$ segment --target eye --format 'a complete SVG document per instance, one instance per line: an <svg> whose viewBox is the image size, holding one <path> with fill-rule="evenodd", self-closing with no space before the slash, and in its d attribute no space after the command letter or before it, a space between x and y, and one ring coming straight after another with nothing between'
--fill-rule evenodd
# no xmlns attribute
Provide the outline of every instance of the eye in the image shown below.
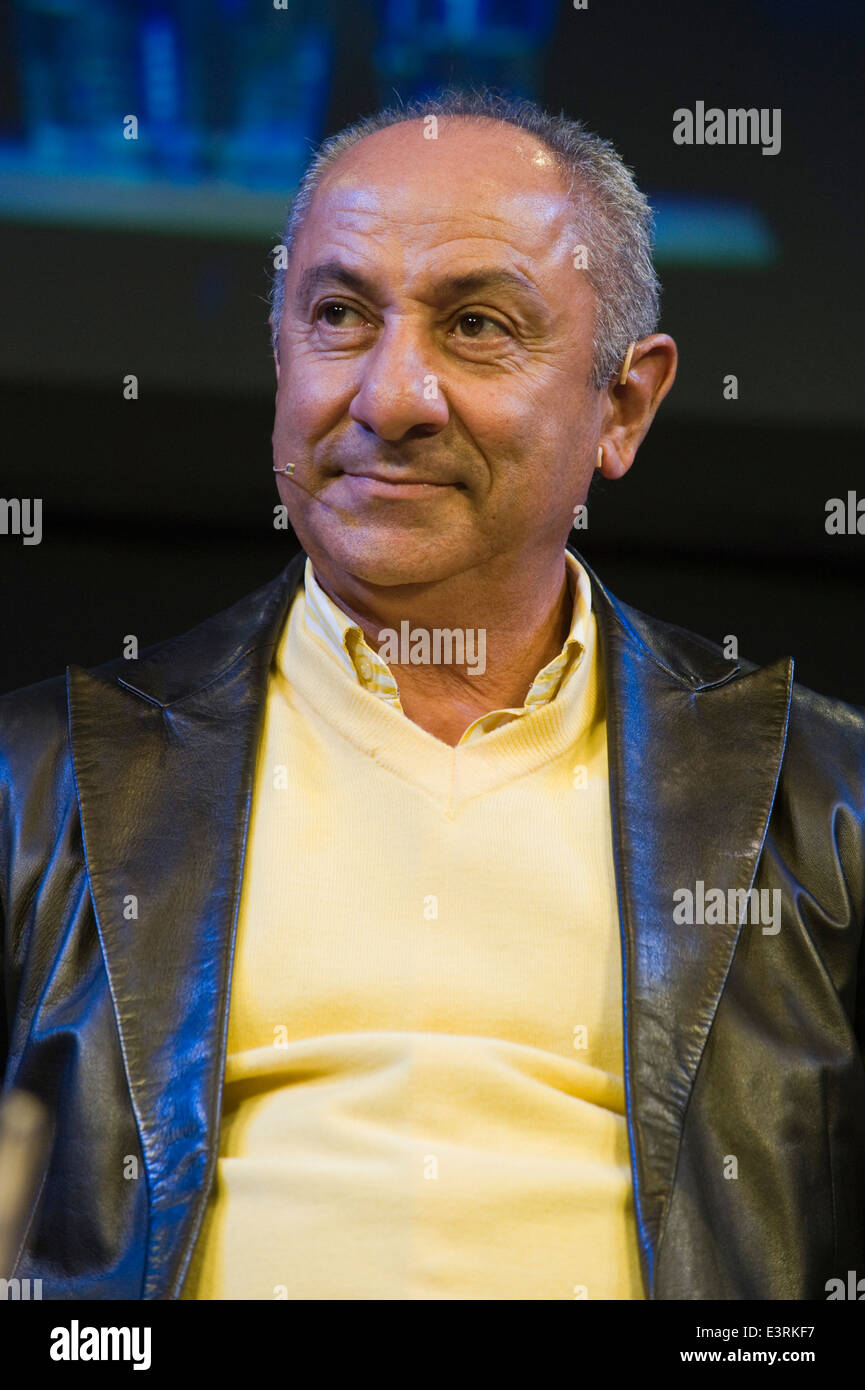
<svg viewBox="0 0 865 1390"><path fill-rule="evenodd" d="M456 336L471 340L480 340L510 335L506 327L498 321L478 312L466 312L461 315L456 322L455 328L464 330Z"/></svg>
<svg viewBox="0 0 865 1390"><path fill-rule="evenodd" d="M331 301L319 306L315 314L315 321L324 323L327 327L333 328L356 327L359 323L366 323L367 321L362 314L351 306L341 301Z"/></svg>

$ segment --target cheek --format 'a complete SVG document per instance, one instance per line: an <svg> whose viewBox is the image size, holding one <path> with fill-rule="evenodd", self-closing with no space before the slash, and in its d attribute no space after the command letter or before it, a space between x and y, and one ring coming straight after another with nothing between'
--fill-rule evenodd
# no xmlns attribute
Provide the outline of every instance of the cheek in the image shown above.
<svg viewBox="0 0 865 1390"><path fill-rule="evenodd" d="M318 438L327 433L345 416L352 393L345 374L329 370L320 362L314 362L301 356L282 367L277 390L275 419L277 432L283 437L292 437L299 440Z"/></svg>
<svg viewBox="0 0 865 1390"><path fill-rule="evenodd" d="M534 378L530 380L499 380L476 394L452 401L453 408L480 448L489 452L490 456L517 461L530 457L538 460L558 454L561 449L561 440L572 437L579 414L578 392L572 392L560 377L551 382Z"/></svg>
<svg viewBox="0 0 865 1390"><path fill-rule="evenodd" d="M502 377L474 383L468 388L461 382L458 388L444 386L452 416L459 420L480 448L504 455L523 449L532 438L543 415L535 395L524 383L513 377Z"/></svg>
<svg viewBox="0 0 865 1390"><path fill-rule="evenodd" d="M506 508L501 525L541 523L542 517L560 523L563 505L567 514L576 482L592 476L588 456L594 457L598 410L595 394L581 388L575 371L535 372L531 378L498 382L453 404L477 449L483 453L489 465L496 509Z"/></svg>

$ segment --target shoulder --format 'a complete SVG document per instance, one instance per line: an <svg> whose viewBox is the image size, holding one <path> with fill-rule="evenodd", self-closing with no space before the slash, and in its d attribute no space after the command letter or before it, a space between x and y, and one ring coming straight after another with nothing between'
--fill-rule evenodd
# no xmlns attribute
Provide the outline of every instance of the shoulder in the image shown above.
<svg viewBox="0 0 865 1390"><path fill-rule="evenodd" d="M792 693L785 759L788 781L794 776L803 791L817 792L822 789L832 797L836 807L846 803L861 817L865 808L865 708L823 695L795 682Z"/></svg>
<svg viewBox="0 0 865 1390"><path fill-rule="evenodd" d="M768 664L756 662L700 634L641 611L623 602L599 585L599 616L609 629L614 626L627 633L629 643L636 644L649 659L675 679L696 692L735 688L737 683L774 676L775 699L786 708L785 763L798 764L823 774L819 780L832 780L833 773L848 774L861 786L865 777L865 707L811 689L796 679L794 659L787 654Z"/></svg>
<svg viewBox="0 0 865 1390"><path fill-rule="evenodd" d="M0 696L0 903L8 903L12 891L11 884L23 864L25 877L33 873L69 823L77 799L67 731L66 677L60 675Z"/></svg>
<svg viewBox="0 0 865 1390"><path fill-rule="evenodd" d="M33 766L34 759L43 762L54 759L66 744L67 724L67 698L66 675L60 675L18 689L0 696L0 770L8 775L16 770Z"/></svg>
<svg viewBox="0 0 865 1390"><path fill-rule="evenodd" d="M88 677L105 686L146 684L153 699L162 703L174 689L194 689L259 645L273 644L290 599L300 580L306 556L301 553L271 580L218 613L208 616L195 626L143 648L133 660L121 655L88 668L72 665L64 673L0 696L0 756L19 740L31 746L41 739L53 746L67 737L69 687L79 678Z"/></svg>

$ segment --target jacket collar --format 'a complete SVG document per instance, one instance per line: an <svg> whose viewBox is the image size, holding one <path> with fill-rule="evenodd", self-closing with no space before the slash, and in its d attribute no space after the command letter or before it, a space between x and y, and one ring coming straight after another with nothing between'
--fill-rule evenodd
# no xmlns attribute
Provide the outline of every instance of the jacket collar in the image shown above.
<svg viewBox="0 0 865 1390"><path fill-rule="evenodd" d="M231 972L257 749L270 661L306 562L302 551L275 580L231 608L134 662L119 661L91 671L72 666L68 672L70 728L87 868L151 1193L144 1298L178 1297L216 1172ZM698 882L724 891L751 887L767 827L785 745L793 669L789 658L762 669L724 659L712 643L637 612L611 595L576 550L591 580L605 681L613 844L622 937L626 1092L636 1212L646 1293L655 1294L663 1250L663 1231L689 1097L738 938L739 927L673 926L673 891Z"/></svg>

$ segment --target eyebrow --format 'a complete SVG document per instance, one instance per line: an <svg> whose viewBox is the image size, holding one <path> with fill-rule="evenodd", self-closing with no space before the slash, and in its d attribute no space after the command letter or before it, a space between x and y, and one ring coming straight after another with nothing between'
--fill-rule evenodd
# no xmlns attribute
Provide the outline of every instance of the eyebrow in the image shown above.
<svg viewBox="0 0 865 1390"><path fill-rule="evenodd" d="M306 269L300 278L295 295L295 304L302 309L308 308L311 299L316 290L327 285L338 285L363 297L372 299L376 297L375 287L372 281L361 274L350 269L337 260L331 260Z"/></svg>
<svg viewBox="0 0 865 1390"><path fill-rule="evenodd" d="M519 298L527 298L541 311L548 314L548 307L541 293L529 278L518 272L499 267L484 267L458 276L448 276L435 287L434 298L445 300L465 295L480 294L491 291L502 291L515 293Z"/></svg>
<svg viewBox="0 0 865 1390"><path fill-rule="evenodd" d="M500 291L511 292L521 299L528 300L535 311L549 319L550 310L543 296L530 279L519 272L499 267L482 267L461 275L447 276L435 285L431 297L435 303L442 304L461 296ZM303 310L307 309L314 292L321 287L338 285L364 298L374 300L377 296L377 288L374 281L335 259L308 268L300 277L295 297L296 305Z"/></svg>

